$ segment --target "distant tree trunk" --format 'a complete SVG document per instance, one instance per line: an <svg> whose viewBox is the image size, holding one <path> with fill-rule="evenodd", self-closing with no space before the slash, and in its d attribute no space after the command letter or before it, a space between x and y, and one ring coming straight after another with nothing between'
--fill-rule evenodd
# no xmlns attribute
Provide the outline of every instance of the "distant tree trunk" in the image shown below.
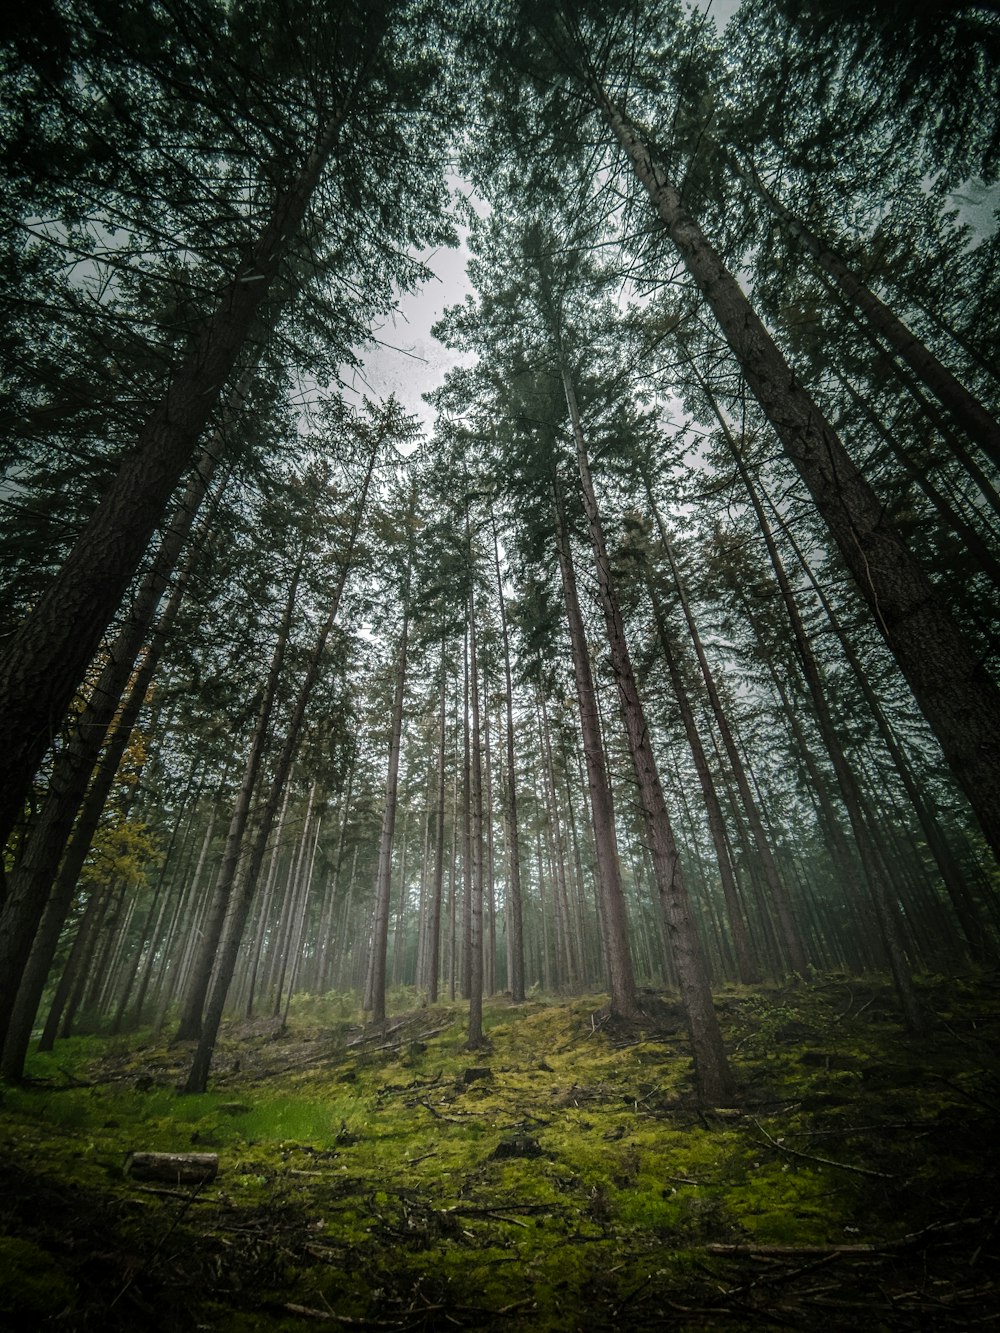
<svg viewBox="0 0 1000 1333"><path fill-rule="evenodd" d="M644 142L595 80L590 90L718 322L754 394L808 488L885 639L972 806L996 857L1000 858L1000 691L989 677L979 655L967 643L941 597L893 525L886 510L809 394L804 390L737 283L686 208L677 189L666 178Z"/></svg>
<svg viewBox="0 0 1000 1333"><path fill-rule="evenodd" d="M493 776L489 709L488 704L483 713L484 823L484 881L483 885L485 922L484 931L484 992L490 995L496 993L496 905L495 882L495 855L493 813Z"/></svg>
<svg viewBox="0 0 1000 1333"><path fill-rule="evenodd" d="M643 478L651 511L667 558L705 686L710 706L740 795L755 847L768 888L772 907L776 914L787 959L793 971L804 975L809 964L787 889L780 874L747 775L746 768L739 750L698 630L676 560L654 497L648 476L644 471Z"/></svg>
<svg viewBox="0 0 1000 1333"><path fill-rule="evenodd" d="M62 569L7 644L0 660L0 751L6 760L0 782L0 846L4 845L20 815L36 769L56 733L139 564L246 343L287 248L299 228L338 140L346 112L345 107L322 129L302 169L274 203L267 223L221 294L215 310L195 338L183 362L171 373L167 390L76 543Z"/></svg>
<svg viewBox="0 0 1000 1333"><path fill-rule="evenodd" d="M267 937L267 929L278 880L280 857L288 810L290 790L286 784L277 818L262 898L258 915L256 936L252 943L252 956L247 970L242 1005L246 1018L250 1019L253 1015L259 989L261 967L265 960Z"/></svg>
<svg viewBox="0 0 1000 1333"><path fill-rule="evenodd" d="M306 710L312 695L329 636L335 622L349 573L352 569L358 534L366 509L369 488L382 438L376 438L369 456L363 486L352 515L351 527L327 613L308 657L266 798L257 815L257 829L239 892L235 894L218 955L214 977L205 1012L200 1039L184 1090L192 1093L205 1091L218 1031L260 873L263 865L275 818L289 779L299 743Z"/></svg>
<svg viewBox="0 0 1000 1333"><path fill-rule="evenodd" d="M576 585L576 577L562 499L557 489L555 503L557 549L568 623L595 845L599 909L612 1012L626 1018L634 1017L638 1012L636 985L629 942L627 913L607 762L589 653Z"/></svg>
<svg viewBox="0 0 1000 1333"><path fill-rule="evenodd" d="M426 960L426 986L430 1003L437 1003L438 996L440 961L441 923L444 871L445 837L445 765L446 733L446 655L442 641L440 672L439 701L439 729L436 780L435 836L435 854Z"/></svg>
<svg viewBox="0 0 1000 1333"><path fill-rule="evenodd" d="M330 987L330 953L338 902L338 890L343 862L347 823L352 804L352 798L356 773L356 756L352 755L338 823L338 831L331 875L325 892L321 911L313 987L316 994L324 994Z"/></svg>
<svg viewBox="0 0 1000 1333"><path fill-rule="evenodd" d="M786 529L786 534L853 672L926 839L928 848L937 866L972 956L984 962L994 951L987 937L985 925L965 883L965 879L940 826L920 789L910 763L872 686L855 649L804 555L791 533Z"/></svg>
<svg viewBox="0 0 1000 1333"><path fill-rule="evenodd" d="M219 875L215 885L207 919L202 932L199 951L175 1037L176 1041L196 1040L201 1034L202 1014L228 910L238 876L252 801L257 786L266 745L270 737L270 724L285 657L305 555L300 555L293 572L280 625L276 637L252 738L228 831Z"/></svg>
<svg viewBox="0 0 1000 1333"><path fill-rule="evenodd" d="M409 621L408 608L404 606L403 621L397 653L394 696L392 711L386 790L375 891L375 901L371 964L371 1004L372 1022L377 1025L385 1024L386 1018L386 961L390 900L392 853L398 798L398 775L406 676Z"/></svg>
<svg viewBox="0 0 1000 1333"><path fill-rule="evenodd" d="M302 959L302 946L306 928L309 900L315 866L316 855L323 824L322 816L317 816L315 823L306 867L304 871L289 952L290 958L290 969L284 1006L281 1011L282 1029L287 1026L291 1002L299 982ZM281 997L280 984L277 993L278 1002Z"/></svg>
<svg viewBox="0 0 1000 1333"><path fill-rule="evenodd" d="M482 1023L484 979L483 972L483 800L482 737L475 590L470 584L468 609L470 701L471 707L471 806L472 880L470 932L469 1003L469 1023L467 1047L474 1050L485 1046Z"/></svg>
<svg viewBox="0 0 1000 1333"><path fill-rule="evenodd" d="M512 682L509 633L495 521L491 509L491 520L498 594L498 605L505 678L506 740L505 808L509 871L505 904L505 915L511 991L513 1001L520 1004L525 998L523 923L519 830L518 826Z"/></svg>
<svg viewBox="0 0 1000 1333"><path fill-rule="evenodd" d="M736 961L737 976L742 983L751 984L760 981L759 968L754 958L749 934L743 913L743 907L730 858L725 832L725 821L718 795L672 640L648 567L644 562L645 576L659 639L702 793L716 858Z"/></svg>
<svg viewBox="0 0 1000 1333"><path fill-rule="evenodd" d="M208 854L215 828L216 810L213 804L199 853L196 866L188 883L182 883L166 933L165 960L158 969L153 998L155 1013L153 1028L154 1040L158 1040L166 1018L166 1011L174 993L180 969L181 939L183 935L181 924L186 918L192 904L197 902L203 880Z"/></svg>
<svg viewBox="0 0 1000 1333"><path fill-rule="evenodd" d="M914 990L903 943L898 908L890 897L871 833L864 818L861 791L838 734L815 656L762 503L738 445L714 397L708 394L757 520L788 616L796 651L810 695L816 720L831 760L868 884L886 955L906 1024L913 1033L919 1035L923 1032L924 1022Z"/></svg>
<svg viewBox="0 0 1000 1333"><path fill-rule="evenodd" d="M708 1104L724 1105L732 1099L734 1088L711 995L705 963L651 744L644 709L637 689L623 623L611 575L609 560L589 467L585 437L570 373L564 368L562 378L575 442L586 514L593 549L598 590L623 719L645 819L647 837L693 1051L700 1097Z"/></svg>
<svg viewBox="0 0 1000 1333"><path fill-rule="evenodd" d="M462 790L462 899L460 989L461 999L469 1000L471 991L472 954L471 950L473 874L472 827L472 759L470 725L470 684L468 627L466 623L463 646L462 757L463 778Z"/></svg>
<svg viewBox="0 0 1000 1333"><path fill-rule="evenodd" d="M549 835L554 873L553 882L553 895L555 911L557 972L561 972L564 984L573 992L578 984L578 976L570 933L569 903L566 879L566 850L563 824L559 810L548 710L543 693L540 697L540 723L541 755L548 807L547 830Z"/></svg>

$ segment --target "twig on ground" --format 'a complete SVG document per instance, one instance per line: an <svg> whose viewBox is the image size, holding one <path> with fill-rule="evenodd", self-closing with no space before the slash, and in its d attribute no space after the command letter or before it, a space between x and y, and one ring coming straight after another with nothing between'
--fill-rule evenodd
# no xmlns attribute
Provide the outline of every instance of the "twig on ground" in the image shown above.
<svg viewBox="0 0 1000 1333"><path fill-rule="evenodd" d="M751 1122L764 1138L768 1145L783 1153L802 1159L811 1161L831 1167L871 1177L886 1179L892 1179L896 1178L894 1173L889 1173L845 1163L790 1148L779 1142L766 1132L756 1119L751 1117Z"/></svg>

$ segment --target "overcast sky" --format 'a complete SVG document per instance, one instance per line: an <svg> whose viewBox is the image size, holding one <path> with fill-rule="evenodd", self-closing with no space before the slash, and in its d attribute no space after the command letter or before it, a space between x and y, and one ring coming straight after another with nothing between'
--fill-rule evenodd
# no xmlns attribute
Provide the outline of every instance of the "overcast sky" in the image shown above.
<svg viewBox="0 0 1000 1333"><path fill-rule="evenodd" d="M466 273L468 250L463 246L456 250L442 249L422 258L435 275L419 292L402 298L395 316L376 335L379 344L364 351L364 371L350 385L358 395L381 398L394 392L407 411L417 416L430 429L433 423L433 411L422 400L422 394L436 389L441 383L448 368L456 363L456 355L440 345L429 332L446 307L461 302L470 291ZM741 0L712 0L708 10L721 28L739 5Z"/></svg>

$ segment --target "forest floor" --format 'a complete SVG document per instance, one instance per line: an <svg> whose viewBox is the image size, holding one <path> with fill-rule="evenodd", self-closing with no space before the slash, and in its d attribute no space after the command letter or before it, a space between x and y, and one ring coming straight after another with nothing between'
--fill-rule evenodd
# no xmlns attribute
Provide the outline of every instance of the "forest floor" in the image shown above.
<svg viewBox="0 0 1000 1333"><path fill-rule="evenodd" d="M287 1028L270 1019L231 1024L217 1050L213 1090L202 1097L177 1095L191 1049L149 1039L75 1038L31 1062L26 1082L4 1087L0 1107L0 1318L21 1329L280 1332L325 1327L392 1330L813 1330L971 1329L1000 1323L1000 977L924 978L930 1036L919 1041L904 1035L889 988L879 979L822 978L781 988L729 988L716 1001L741 1091L734 1108L699 1109L681 1016L676 1004L649 994L642 1023L611 1022L597 997L487 1004L488 1050L468 1052L460 1005L412 1009L377 1032L349 1025L333 998L295 1005ZM218 1153L219 1175L206 1187L142 1184L122 1172L131 1150Z"/></svg>

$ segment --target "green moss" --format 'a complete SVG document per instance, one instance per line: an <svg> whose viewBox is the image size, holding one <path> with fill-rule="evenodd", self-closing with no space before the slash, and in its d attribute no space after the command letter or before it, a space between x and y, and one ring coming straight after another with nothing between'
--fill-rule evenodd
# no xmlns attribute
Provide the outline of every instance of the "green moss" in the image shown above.
<svg viewBox="0 0 1000 1333"><path fill-rule="evenodd" d="M414 1009L403 1025L367 1036L350 1028L338 997L294 1004L288 1032L238 1024L222 1036L214 1088L202 1098L176 1094L189 1053L140 1039L112 1047L89 1038L31 1063L32 1085L8 1089L0 1118L0 1145L19 1166L110 1202L120 1253L150 1254L169 1232L170 1250L205 1262L229 1296L200 1322L234 1331L301 1326L281 1309L290 1301L361 1320L406 1324L422 1305L444 1306L459 1325L564 1329L615 1325L615 1310L643 1311L650 1322L689 1299L695 1309L741 1283L725 1245L822 1245L900 1237L946 1215L991 1215L989 1106L996 1102L997 1043L977 987L928 981L928 991L949 1025L918 1048L904 1036L883 980L838 978L785 988L728 988L718 1008L741 1084L741 1106L704 1115L693 1100L690 1052L678 1022L615 1026L605 1019L605 997L485 1006L491 1050L469 1054L461 1006ZM221 1174L193 1203L140 1191L120 1173L126 1152L132 1148L218 1151ZM498 1145L511 1138L538 1143L535 1156L494 1157ZM131 1281L146 1290L163 1257ZM490 1077L464 1082L471 1065L489 1067Z"/></svg>
<svg viewBox="0 0 1000 1333"><path fill-rule="evenodd" d="M12 1236L0 1236L0 1313L22 1321L31 1318L56 1317L72 1303L75 1295L74 1284L65 1277L54 1257L39 1246L27 1240Z"/></svg>

